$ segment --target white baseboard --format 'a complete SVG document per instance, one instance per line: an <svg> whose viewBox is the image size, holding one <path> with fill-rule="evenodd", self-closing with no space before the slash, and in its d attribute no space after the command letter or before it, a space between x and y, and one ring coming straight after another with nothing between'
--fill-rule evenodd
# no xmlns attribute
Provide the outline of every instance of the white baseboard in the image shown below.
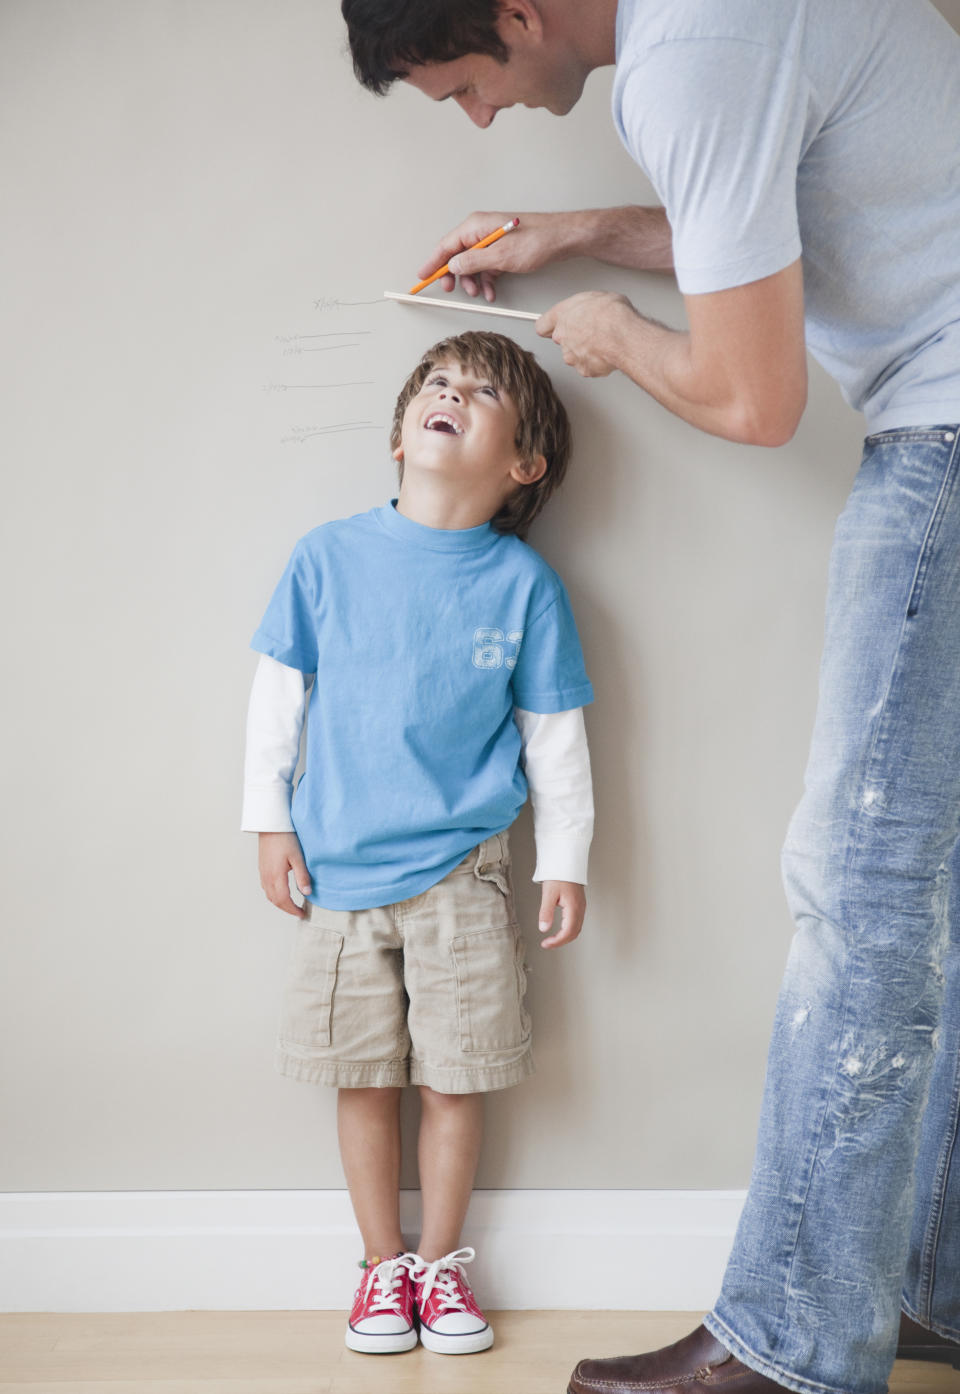
<svg viewBox="0 0 960 1394"><path fill-rule="evenodd" d="M346 1191L50 1193L0 1194L0 1310L11 1312L342 1309L348 1302L356 1273L358 1239ZM707 1310L715 1300L745 1192L581 1191L477 1191L472 1199L463 1241L478 1250L471 1276L482 1301L492 1309L570 1309ZM402 1193L403 1230L412 1240L418 1232L419 1192Z"/></svg>

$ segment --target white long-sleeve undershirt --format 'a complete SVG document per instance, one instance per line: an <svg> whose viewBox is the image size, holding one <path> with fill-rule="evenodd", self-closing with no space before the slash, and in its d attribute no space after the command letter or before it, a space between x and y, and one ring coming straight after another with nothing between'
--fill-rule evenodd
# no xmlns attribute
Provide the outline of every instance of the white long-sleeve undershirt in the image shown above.
<svg viewBox="0 0 960 1394"><path fill-rule="evenodd" d="M551 714L534 713L514 708L514 717L521 737L522 757L532 802L537 859L533 881L559 880L586 884L589 847L592 837L594 812L589 755L582 708ZM291 804L294 777L306 711L307 675L262 654L252 684L247 724L242 830L261 832L293 831Z"/></svg>

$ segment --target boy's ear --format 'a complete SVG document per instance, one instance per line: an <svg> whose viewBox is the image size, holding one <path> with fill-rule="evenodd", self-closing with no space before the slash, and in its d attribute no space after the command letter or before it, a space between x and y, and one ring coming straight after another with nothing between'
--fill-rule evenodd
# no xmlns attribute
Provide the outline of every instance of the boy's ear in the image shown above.
<svg viewBox="0 0 960 1394"><path fill-rule="evenodd" d="M404 450L402 445L398 445L396 449L392 453L392 458L399 463L404 458Z"/></svg>
<svg viewBox="0 0 960 1394"><path fill-rule="evenodd" d="M541 454L526 460L518 459L511 470L511 476L519 483L523 485L531 485L543 477L547 470L547 463L545 457Z"/></svg>

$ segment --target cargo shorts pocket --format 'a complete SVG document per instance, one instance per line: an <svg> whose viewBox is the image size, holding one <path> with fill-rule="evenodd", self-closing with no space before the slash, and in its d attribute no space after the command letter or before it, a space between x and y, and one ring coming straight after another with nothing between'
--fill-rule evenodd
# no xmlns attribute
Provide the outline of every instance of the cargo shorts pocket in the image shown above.
<svg viewBox="0 0 960 1394"><path fill-rule="evenodd" d="M476 1054L516 1049L528 1043L531 1033L530 1020L525 1008L526 975L523 962L524 948L518 927L515 923L507 926L458 935L450 942L455 968L460 1044L462 1052Z"/></svg>
<svg viewBox="0 0 960 1394"><path fill-rule="evenodd" d="M328 1047L331 1043L331 1024L333 1000L339 960L344 941L343 935L327 927L304 921L300 925L292 956L288 982L283 1004L279 1032L281 1042L310 1047Z"/></svg>

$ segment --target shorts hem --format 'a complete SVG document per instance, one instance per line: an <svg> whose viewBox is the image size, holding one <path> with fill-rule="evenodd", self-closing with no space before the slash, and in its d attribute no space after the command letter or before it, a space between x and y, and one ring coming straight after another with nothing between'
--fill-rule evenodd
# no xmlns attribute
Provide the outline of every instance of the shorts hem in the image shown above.
<svg viewBox="0 0 960 1394"><path fill-rule="evenodd" d="M528 1049L522 1057L504 1065L454 1067L432 1066L416 1059L410 1060L410 1084L423 1085L439 1093L454 1094L463 1094L494 1091L514 1086L534 1073L535 1067L532 1052Z"/></svg>
<svg viewBox="0 0 960 1394"><path fill-rule="evenodd" d="M307 1083L323 1084L344 1088L381 1087L402 1087L410 1083L408 1063L403 1060L358 1063L354 1062L321 1060L295 1056L279 1047L275 1056L275 1067L280 1074Z"/></svg>

